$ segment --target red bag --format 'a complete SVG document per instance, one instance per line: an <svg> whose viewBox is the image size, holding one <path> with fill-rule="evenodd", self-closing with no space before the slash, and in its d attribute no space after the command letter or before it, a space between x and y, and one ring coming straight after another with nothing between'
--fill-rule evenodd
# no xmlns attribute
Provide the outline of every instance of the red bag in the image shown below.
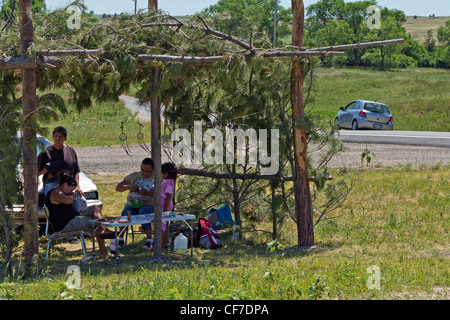
<svg viewBox="0 0 450 320"><path fill-rule="evenodd" d="M202 247L214 249L222 247L222 244L220 236L216 229L210 222L210 221L205 218L200 218L199 221L200 236L199 245Z"/></svg>

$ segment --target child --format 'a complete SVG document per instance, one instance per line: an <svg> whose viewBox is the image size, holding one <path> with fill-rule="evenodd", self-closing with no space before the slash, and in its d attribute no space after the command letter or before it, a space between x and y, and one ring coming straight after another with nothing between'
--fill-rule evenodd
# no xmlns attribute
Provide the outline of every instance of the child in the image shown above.
<svg viewBox="0 0 450 320"><path fill-rule="evenodd" d="M172 163L164 163L161 167L161 173L164 180L161 185L161 204L162 212L172 211L174 207L173 202L173 198L175 187L175 181L177 177L177 171L175 167ZM166 223L162 222L162 239L166 239ZM154 243L150 242L149 248L153 251L153 244ZM162 247L165 248L165 241L162 241Z"/></svg>
<svg viewBox="0 0 450 320"><path fill-rule="evenodd" d="M175 167L172 163L164 163L161 168L161 172L163 180L161 187L161 202L162 212L172 211L174 206L173 203L173 196L175 188L175 181L177 177L177 171Z"/></svg>

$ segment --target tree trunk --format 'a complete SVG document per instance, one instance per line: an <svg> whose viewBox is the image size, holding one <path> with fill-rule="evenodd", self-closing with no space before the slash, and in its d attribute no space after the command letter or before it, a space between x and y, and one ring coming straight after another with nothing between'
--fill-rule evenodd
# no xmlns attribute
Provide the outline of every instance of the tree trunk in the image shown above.
<svg viewBox="0 0 450 320"><path fill-rule="evenodd" d="M35 126L32 119L36 109L36 70L30 69L22 71L22 98L23 114L22 131L24 162L23 172L24 180L24 224L25 228L24 239L24 245L25 265L31 266L35 254L38 254L39 247L38 218L38 189L37 176L36 137ZM27 56L27 49L32 44L34 37L31 10L31 4L32 0L19 1L21 46L23 58Z"/></svg>
<svg viewBox="0 0 450 320"><path fill-rule="evenodd" d="M2 281L4 275L11 275L12 268L11 267L12 248L11 235L11 231L10 229L8 215L3 205L5 202L3 198L3 195L0 195L2 198L0 201L0 209L2 222L0 224L4 226L3 227L5 235L5 245L6 247L5 260L3 265L7 267L6 268L5 272L3 272L3 268L0 267L0 281ZM2 178L1 183L5 183Z"/></svg>
<svg viewBox="0 0 450 320"><path fill-rule="evenodd" d="M303 127L304 114L303 89L304 76L300 61L295 59L291 72L291 95L292 113L294 128L294 152L295 174L294 184L295 194L295 207L297 219L298 246L311 246L314 242L313 220L312 213L311 200L308 173L306 131ZM303 47L304 18L304 5L302 0L292 0L293 23L292 42L293 46Z"/></svg>
<svg viewBox="0 0 450 320"><path fill-rule="evenodd" d="M233 196L233 200L234 204L233 206L235 218L236 225L241 226L240 211L240 206L241 202L240 195L240 191L238 186L237 179L233 178L232 180L233 184L233 191L232 189ZM236 165L232 163L232 173L236 175ZM240 232L240 238L241 236L241 231Z"/></svg>
<svg viewBox="0 0 450 320"><path fill-rule="evenodd" d="M158 0L148 0L148 9L149 11L153 10L157 10L158 8Z"/></svg>
<svg viewBox="0 0 450 320"><path fill-rule="evenodd" d="M271 185L271 202L272 220L273 227L272 230L272 240L278 239L277 238L277 214L276 209L274 205L275 199L275 186L273 185Z"/></svg>

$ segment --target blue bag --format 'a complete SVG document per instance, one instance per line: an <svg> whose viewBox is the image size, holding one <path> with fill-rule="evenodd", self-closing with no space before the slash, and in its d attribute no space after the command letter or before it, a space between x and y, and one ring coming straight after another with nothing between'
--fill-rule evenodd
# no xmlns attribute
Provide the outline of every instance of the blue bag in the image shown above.
<svg viewBox="0 0 450 320"><path fill-rule="evenodd" d="M229 227L235 224L234 220L232 218L231 212L230 208L228 204L225 204L225 205L218 209L212 208L209 211L210 216L213 215L217 215L217 221L212 222L213 226L217 229L219 229L224 228L228 226Z"/></svg>

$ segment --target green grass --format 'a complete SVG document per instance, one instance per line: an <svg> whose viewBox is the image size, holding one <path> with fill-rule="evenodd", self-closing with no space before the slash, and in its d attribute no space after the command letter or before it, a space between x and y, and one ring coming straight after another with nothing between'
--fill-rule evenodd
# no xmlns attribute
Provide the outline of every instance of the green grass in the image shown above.
<svg viewBox="0 0 450 320"><path fill-rule="evenodd" d="M139 120L137 117L137 112L133 112L125 107L124 101L115 102L104 102L100 103L94 102L92 107L79 112L67 101L68 114L60 114L58 119L42 125L48 128L49 133L46 138L52 141L51 137L51 133L54 127L59 126L64 126L68 132L67 144L81 147L90 146L103 146L120 145L121 143L119 136L122 132L122 123L123 125L123 131L127 136L127 142L129 145L138 144L137 135L141 129L146 139L150 139L150 122ZM68 95L65 90L59 89L55 91L67 100ZM140 128L139 123L143 124L144 128Z"/></svg>
<svg viewBox="0 0 450 320"><path fill-rule="evenodd" d="M339 110L339 107L343 106L356 99L379 101L389 106L394 117L394 130L429 131L450 131L449 119L450 105L450 77L448 71L440 69L412 69L382 72L359 69L332 68L334 69L318 69L310 103L307 108L319 112L327 118L333 120Z"/></svg>
<svg viewBox="0 0 450 320"><path fill-rule="evenodd" d="M118 267L103 262L83 264L78 262L81 257L80 246L60 244L53 249L51 262L42 261L45 251L40 251L41 260L34 277L0 284L0 295L14 299L63 299L69 297L77 299L286 299L448 299L450 292L450 279L448 266L450 193L450 167L437 165L432 167L401 166L385 168L359 168L351 170L350 175L357 183L348 200L343 207L333 214L334 219L325 220L315 228L315 245L307 249L296 248L295 225L287 221L279 239L285 249L271 251L267 245L271 240L269 234L245 229L243 239L232 243L229 230L222 231L224 247L215 251L196 248L193 257L164 254L167 260L162 263L151 264L152 254L141 249L142 237L122 250L121 263ZM121 177L113 175L93 177L100 190L105 206L105 213L115 212L122 207L124 200L114 190L115 184ZM65 286L68 280L67 267L74 264L79 265L81 272L81 289L70 290ZM368 289L367 282L371 274L366 271L373 265L380 267L380 290ZM258 224L258 229L271 230L270 217ZM343 174L337 170L333 174L338 178Z"/></svg>

